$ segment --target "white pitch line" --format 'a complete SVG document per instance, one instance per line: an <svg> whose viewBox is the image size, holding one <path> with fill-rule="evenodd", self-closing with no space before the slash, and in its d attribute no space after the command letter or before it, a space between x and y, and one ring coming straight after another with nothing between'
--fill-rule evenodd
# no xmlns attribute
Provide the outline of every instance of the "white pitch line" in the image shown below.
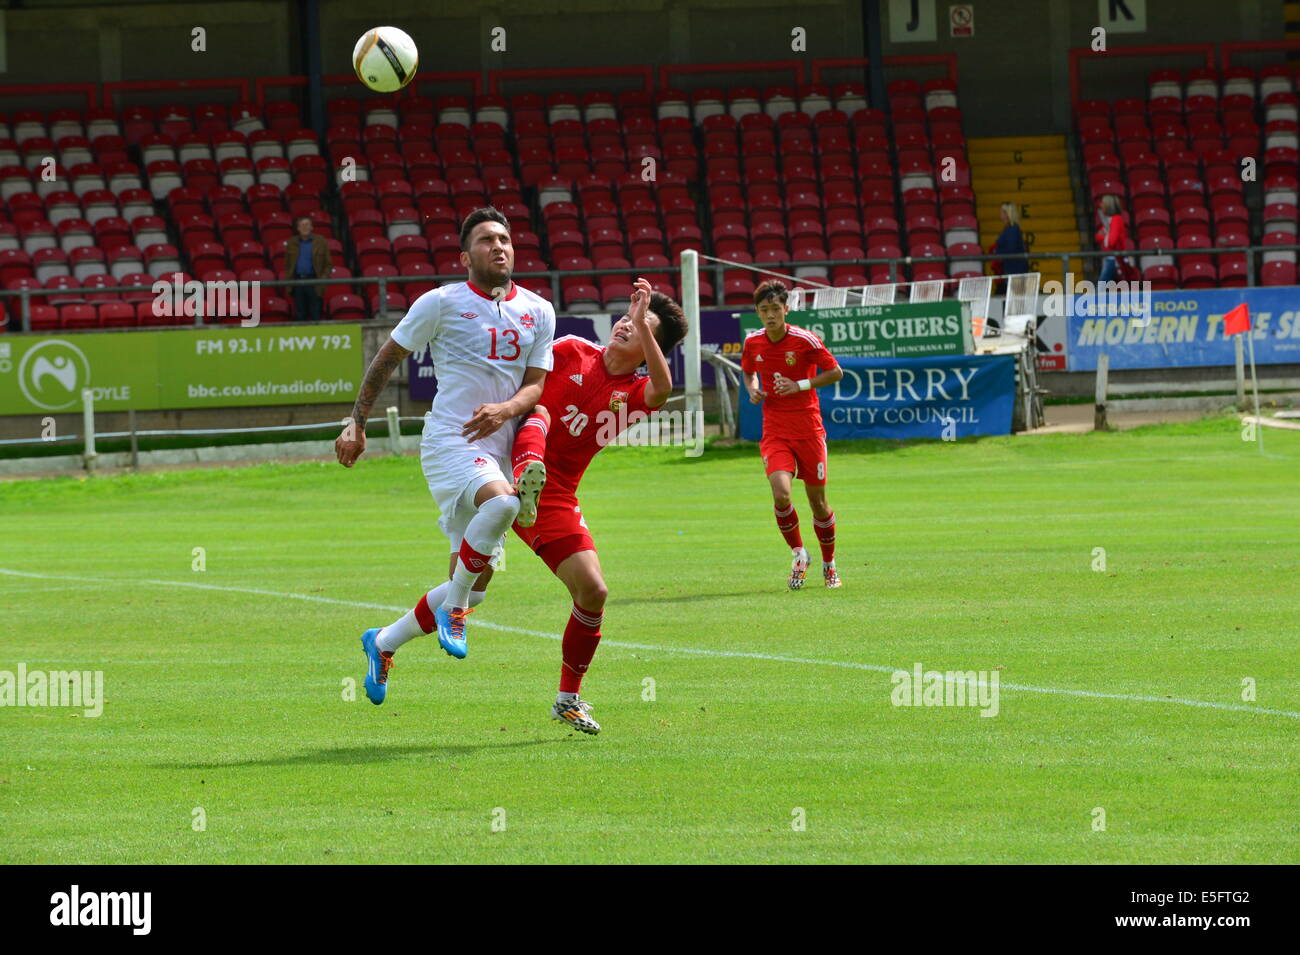
<svg viewBox="0 0 1300 955"><path fill-rule="evenodd" d="M405 613L410 607L380 604L258 589L150 579L134 581L64 575L47 575L0 568L0 574L48 580L64 580L131 585L140 583L166 587L175 587L263 596L398 613ZM1228 711L1272 715L1300 719L1300 712L1174 697L1103 692L1059 687L1043 687L998 681L1000 690L1122 701L1172 704ZM772 662L835 667L888 674L911 671L904 668L883 665L738 651L728 651L677 646L669 647L602 639L601 645L619 648L719 658L748 659ZM476 618L473 624L489 629L559 641L562 635L496 623ZM985 681L977 681L975 685L986 686Z"/></svg>

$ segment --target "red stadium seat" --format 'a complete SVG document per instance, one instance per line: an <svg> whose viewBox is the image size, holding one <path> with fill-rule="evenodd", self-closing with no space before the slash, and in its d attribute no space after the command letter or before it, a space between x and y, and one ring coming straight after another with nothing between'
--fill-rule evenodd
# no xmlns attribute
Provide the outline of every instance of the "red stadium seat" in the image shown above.
<svg viewBox="0 0 1300 955"><path fill-rule="evenodd" d="M1260 285L1268 287L1279 286L1291 286L1297 284L1297 270L1295 262L1280 261L1266 262L1261 268L1260 279Z"/></svg>
<svg viewBox="0 0 1300 955"><path fill-rule="evenodd" d="M363 322L367 316L365 309L365 303L350 292L343 292L343 294L330 296L326 301L325 311L331 321Z"/></svg>
<svg viewBox="0 0 1300 955"><path fill-rule="evenodd" d="M100 323L97 310L94 306L85 304L71 304L59 306L59 323L61 328L69 330L88 329L99 327Z"/></svg>
<svg viewBox="0 0 1300 955"><path fill-rule="evenodd" d="M137 316L136 309L132 304L117 301L99 303L98 307L99 323L104 328L125 327L134 327L137 323Z"/></svg>

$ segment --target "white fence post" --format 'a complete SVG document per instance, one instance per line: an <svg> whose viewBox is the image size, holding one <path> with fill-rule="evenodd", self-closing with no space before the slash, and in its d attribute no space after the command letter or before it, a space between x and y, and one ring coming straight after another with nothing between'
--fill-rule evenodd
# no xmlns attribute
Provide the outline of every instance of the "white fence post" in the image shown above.
<svg viewBox="0 0 1300 955"><path fill-rule="evenodd" d="M388 434L390 454L395 455L401 455L401 438L399 416L399 409L395 406L389 406L387 410Z"/></svg>
<svg viewBox="0 0 1300 955"><path fill-rule="evenodd" d="M1101 431L1107 430L1108 426L1106 406L1108 386L1108 376L1109 360L1108 353L1098 354L1096 374L1095 391L1094 429Z"/></svg>
<svg viewBox="0 0 1300 955"><path fill-rule="evenodd" d="M83 411L83 426L84 448L83 458L85 469L90 473L94 473L97 456L95 448L95 426L94 422L93 393L91 389L82 389Z"/></svg>
<svg viewBox="0 0 1300 955"><path fill-rule="evenodd" d="M702 442L704 429L704 422L701 365L701 344L698 251L686 248L681 254L681 274L682 302L688 327L684 347L685 395L685 407L689 422Z"/></svg>

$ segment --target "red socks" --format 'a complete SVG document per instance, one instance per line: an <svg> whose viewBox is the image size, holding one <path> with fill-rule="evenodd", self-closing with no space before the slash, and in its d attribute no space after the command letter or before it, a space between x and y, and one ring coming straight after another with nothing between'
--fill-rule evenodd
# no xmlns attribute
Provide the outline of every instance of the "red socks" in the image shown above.
<svg viewBox="0 0 1300 955"><path fill-rule="evenodd" d="M574 604L562 639L562 665L559 692L578 694L582 679L590 664L600 640L600 629L604 612L591 613Z"/></svg>
<svg viewBox="0 0 1300 955"><path fill-rule="evenodd" d="M834 560L835 529L835 515L832 511L823 522L814 518L815 533L821 548L823 562L829 563Z"/></svg>
<svg viewBox="0 0 1300 955"><path fill-rule="evenodd" d="M436 628L436 622L433 608L429 605L427 592L419 600L413 610L416 621L425 634L432 633Z"/></svg>
<svg viewBox="0 0 1300 955"><path fill-rule="evenodd" d="M513 447L512 456L513 475L517 479L523 467L530 460L543 460L547 434L546 418L534 413L528 417L518 430Z"/></svg>
<svg viewBox="0 0 1300 955"><path fill-rule="evenodd" d="M799 548L803 547L799 524L799 520L793 503L785 510L775 509L775 513L777 525L787 544L792 548Z"/></svg>
<svg viewBox="0 0 1300 955"><path fill-rule="evenodd" d="M463 569L472 574L477 575L487 568L491 555L481 553L471 546L467 540L462 540L459 555L459 566L455 569L459 570Z"/></svg>

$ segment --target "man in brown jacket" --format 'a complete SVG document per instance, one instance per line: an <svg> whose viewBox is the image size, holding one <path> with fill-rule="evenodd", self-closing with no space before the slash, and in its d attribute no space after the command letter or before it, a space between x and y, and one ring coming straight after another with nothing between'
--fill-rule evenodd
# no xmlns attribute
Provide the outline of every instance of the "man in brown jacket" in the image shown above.
<svg viewBox="0 0 1300 955"><path fill-rule="evenodd" d="M283 279L322 278L329 276L331 268L331 260L327 241L321 236L313 234L313 222L308 216L301 216L295 223L296 233L287 240ZM295 305L295 319L299 321L319 321L321 317L321 305L320 286L303 285L292 288Z"/></svg>

